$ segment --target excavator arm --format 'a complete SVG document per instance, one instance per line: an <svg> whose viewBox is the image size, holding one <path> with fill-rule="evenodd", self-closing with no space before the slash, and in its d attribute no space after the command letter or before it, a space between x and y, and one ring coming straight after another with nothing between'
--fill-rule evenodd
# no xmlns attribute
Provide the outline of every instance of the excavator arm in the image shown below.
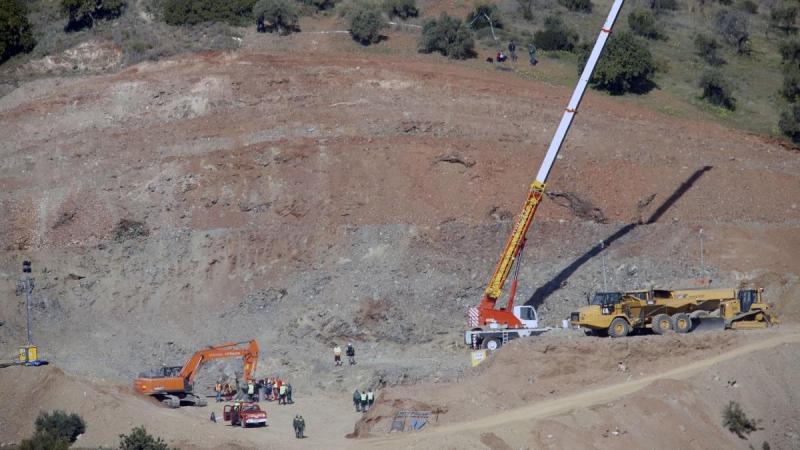
<svg viewBox="0 0 800 450"><path fill-rule="evenodd" d="M515 263L519 264L519 258L526 241L526 235L541 201L545 190L545 184L580 104L589 81L621 8L624 0L614 0L611 10L592 50L546 154L535 180L531 185L528 196L521 212L517 219L481 301L476 308L472 308L469 313L469 326L480 327L492 323L511 328L523 328L523 323L513 313L513 306L516 287L516 275L509 297L506 308L497 310L496 305L502 294L504 286Z"/></svg>
<svg viewBox="0 0 800 450"><path fill-rule="evenodd" d="M179 375L186 380L189 385L193 384L194 379L201 364L206 361L234 357L243 357L244 362L243 377L245 381L251 379L256 369L259 348L255 339L248 342L233 342L207 348L196 352L184 366ZM236 347L242 344L249 344L244 348Z"/></svg>
<svg viewBox="0 0 800 450"><path fill-rule="evenodd" d="M201 399L197 396L192 394L195 377L201 365L206 361L234 357L243 357L243 379L247 381L253 378L256 368L259 349L257 342L253 340L248 342L233 342L206 348L195 353L176 375L159 374L154 376L151 374L143 374L133 382L136 391L144 394L158 396L171 407L178 407L181 400L191 399L194 404L201 406L205 404L205 399ZM240 346L247 343L246 347Z"/></svg>

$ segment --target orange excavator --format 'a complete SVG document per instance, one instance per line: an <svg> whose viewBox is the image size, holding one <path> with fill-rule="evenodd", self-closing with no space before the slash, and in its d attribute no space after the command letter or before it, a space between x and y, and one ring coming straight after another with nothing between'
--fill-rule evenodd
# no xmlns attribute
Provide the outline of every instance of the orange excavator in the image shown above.
<svg viewBox="0 0 800 450"><path fill-rule="evenodd" d="M493 350L512 339L540 334L548 329L538 327L538 317L534 307L526 305L514 305L519 270L526 239L526 235L545 192L545 184L575 116L590 79L621 8L624 0L614 0L611 10L592 50L546 154L535 180L531 185L522 210L516 221L482 299L478 305L468 309L468 325L470 329L465 334L465 343L473 348L481 348ZM513 269L513 279L505 308L497 306L503 292L503 288Z"/></svg>
<svg viewBox="0 0 800 450"><path fill-rule="evenodd" d="M178 408L183 403L198 406L207 406L207 400L194 393L194 379L201 365L206 361L234 357L242 357L244 363L242 379L245 383L253 378L256 369L259 347L255 340L250 341L225 343L221 345L209 347L196 352L183 367L164 367L154 372L142 373L134 382L134 389L140 393L154 396L171 408Z"/></svg>

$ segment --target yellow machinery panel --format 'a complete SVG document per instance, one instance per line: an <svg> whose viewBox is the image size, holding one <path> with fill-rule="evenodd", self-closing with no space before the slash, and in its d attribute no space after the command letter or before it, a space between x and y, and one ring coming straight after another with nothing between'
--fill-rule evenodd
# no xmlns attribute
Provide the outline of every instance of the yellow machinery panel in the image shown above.
<svg viewBox="0 0 800 450"><path fill-rule="evenodd" d="M19 348L19 363L26 363L36 361L38 360L38 350L37 346L33 345L29 345L27 346L23 346Z"/></svg>

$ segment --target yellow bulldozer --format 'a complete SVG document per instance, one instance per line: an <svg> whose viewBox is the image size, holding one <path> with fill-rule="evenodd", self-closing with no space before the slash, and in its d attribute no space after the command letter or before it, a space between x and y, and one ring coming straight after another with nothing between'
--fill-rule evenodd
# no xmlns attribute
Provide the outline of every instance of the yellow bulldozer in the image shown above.
<svg viewBox="0 0 800 450"><path fill-rule="evenodd" d="M595 294L590 303L570 315L570 324L586 329L589 334L608 335L612 337L624 337L636 330L650 329L657 334L663 334L671 330L680 333L687 333L698 328L741 329L764 328L777 323L767 304L762 301L763 289L684 289L676 290L655 289L621 292L603 292Z"/></svg>

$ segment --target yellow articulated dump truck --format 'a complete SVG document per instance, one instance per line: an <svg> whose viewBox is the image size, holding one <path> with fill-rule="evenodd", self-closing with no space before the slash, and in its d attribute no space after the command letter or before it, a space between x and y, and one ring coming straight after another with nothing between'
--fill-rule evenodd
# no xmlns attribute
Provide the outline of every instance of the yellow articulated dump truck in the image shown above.
<svg viewBox="0 0 800 450"><path fill-rule="evenodd" d="M776 323L769 310L769 306L762 301L762 289L688 289L674 290L655 289L621 292L604 292L596 293L589 304L572 313L570 319L572 326L579 326L585 329L591 334L608 335L612 337L621 337L626 336L634 331L649 328L655 333L662 334L672 330L679 333L687 333L701 326L705 327L741 329L763 328Z"/></svg>

